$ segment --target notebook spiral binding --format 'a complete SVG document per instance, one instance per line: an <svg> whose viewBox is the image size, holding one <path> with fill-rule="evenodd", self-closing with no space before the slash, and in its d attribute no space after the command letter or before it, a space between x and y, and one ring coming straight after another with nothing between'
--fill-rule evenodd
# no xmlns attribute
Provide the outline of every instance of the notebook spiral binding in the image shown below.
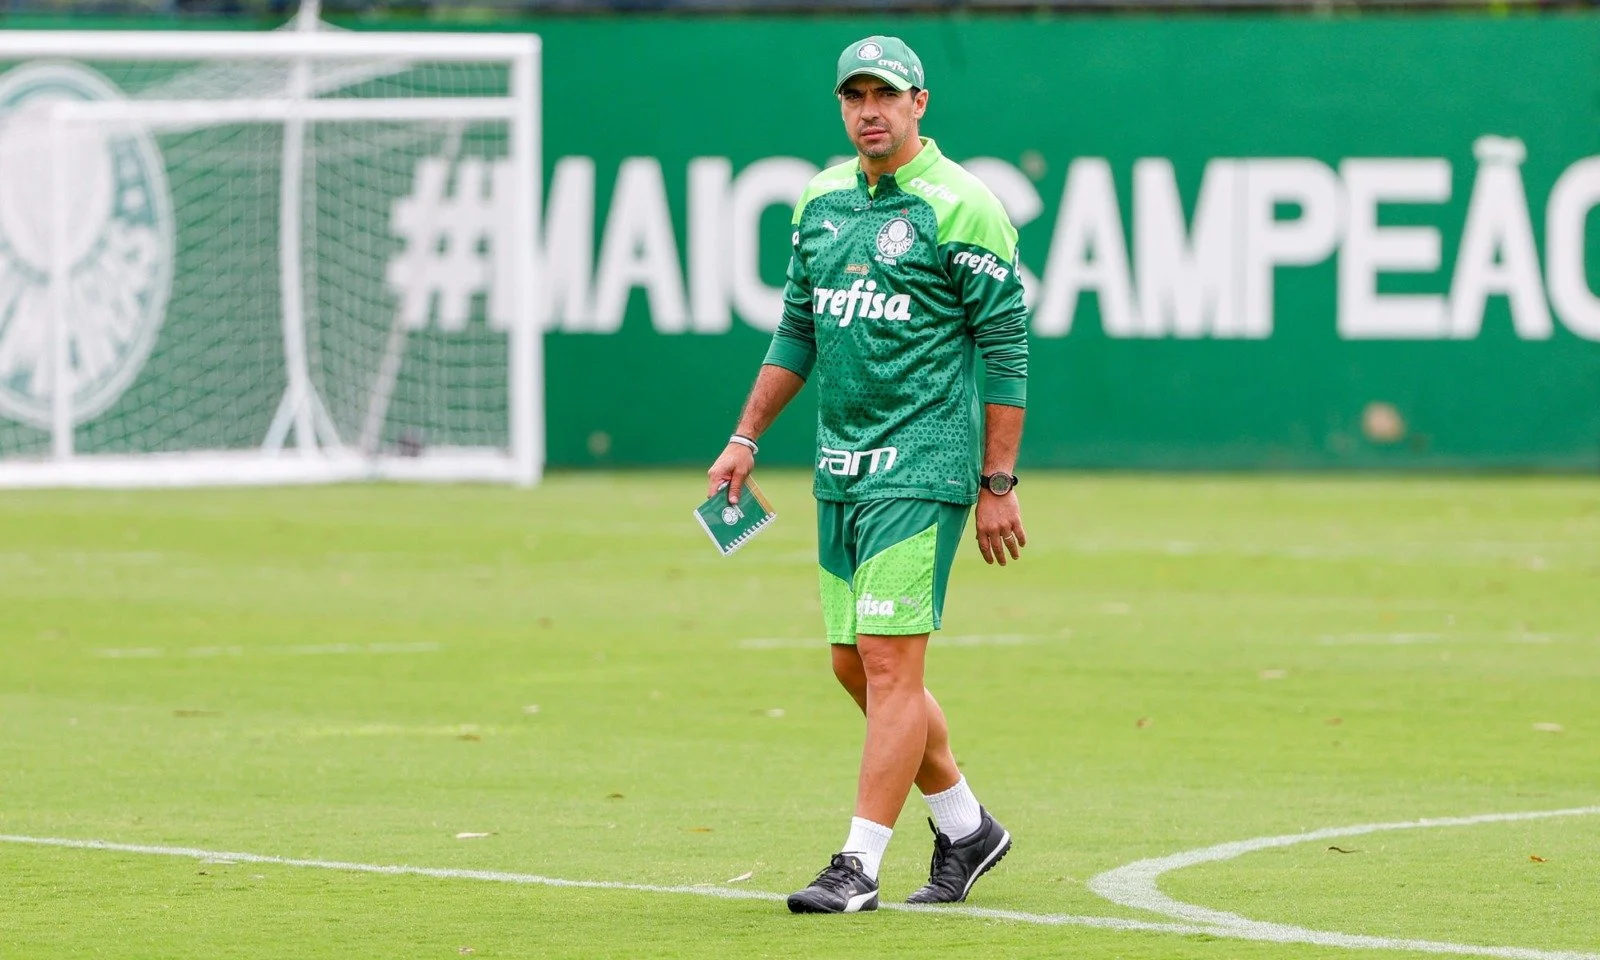
<svg viewBox="0 0 1600 960"><path fill-rule="evenodd" d="M747 541L778 517L776 513L770 513L750 528L733 539L727 546L726 553L731 554L735 552Z"/></svg>

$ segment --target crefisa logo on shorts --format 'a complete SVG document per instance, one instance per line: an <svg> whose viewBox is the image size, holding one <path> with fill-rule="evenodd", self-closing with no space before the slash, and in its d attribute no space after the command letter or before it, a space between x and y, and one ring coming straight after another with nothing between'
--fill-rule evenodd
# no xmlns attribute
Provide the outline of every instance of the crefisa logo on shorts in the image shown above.
<svg viewBox="0 0 1600 960"><path fill-rule="evenodd" d="M870 592L863 594L857 602L857 617L892 617L895 613L895 601L891 599L877 600Z"/></svg>
<svg viewBox="0 0 1600 960"><path fill-rule="evenodd" d="M163 320L171 287L174 231L170 196L161 157L149 132L130 124L112 125L77 123L58 128L50 120L50 107L63 102L120 100L118 88L97 72L72 63L25 64L0 76L0 415L48 429L55 379L55 284L64 283L68 360L73 385L71 403L73 421L79 424L105 411L123 394L145 363ZM54 276L57 223L63 230L64 277ZM63 202L54 197L59 167L68 188Z"/></svg>

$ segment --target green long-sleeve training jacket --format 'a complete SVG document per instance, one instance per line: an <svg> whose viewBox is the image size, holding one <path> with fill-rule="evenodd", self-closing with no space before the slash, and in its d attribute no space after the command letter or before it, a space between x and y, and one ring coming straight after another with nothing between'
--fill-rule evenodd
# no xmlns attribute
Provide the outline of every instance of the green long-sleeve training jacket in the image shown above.
<svg viewBox="0 0 1600 960"><path fill-rule="evenodd" d="M976 502L982 452L983 402L1025 406L1027 371L1026 313L1017 268L1016 232L998 200L975 176L942 155L934 141L926 138L913 160L869 189L857 159L825 170L811 181L796 207L783 315L765 359L814 381L818 398L818 456L814 489L817 499L842 502L905 497L961 504ZM980 353L985 373L981 390L976 373Z"/></svg>

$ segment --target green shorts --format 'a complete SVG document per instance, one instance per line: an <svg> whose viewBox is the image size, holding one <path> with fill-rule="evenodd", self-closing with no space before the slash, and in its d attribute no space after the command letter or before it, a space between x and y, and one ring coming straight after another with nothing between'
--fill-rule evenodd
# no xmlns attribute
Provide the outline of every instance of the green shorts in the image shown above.
<svg viewBox="0 0 1600 960"><path fill-rule="evenodd" d="M831 644L855 644L857 633L876 635L913 635L939 630L950 571L971 507L916 499L882 499L856 503L818 501L818 535L821 597L827 638Z"/></svg>

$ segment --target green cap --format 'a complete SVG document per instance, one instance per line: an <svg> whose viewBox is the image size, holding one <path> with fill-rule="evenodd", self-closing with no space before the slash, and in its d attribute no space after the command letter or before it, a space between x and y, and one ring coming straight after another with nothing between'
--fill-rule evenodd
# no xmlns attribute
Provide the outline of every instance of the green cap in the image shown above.
<svg viewBox="0 0 1600 960"><path fill-rule="evenodd" d="M853 43L842 52L838 62L835 92L851 77L864 74L880 78L902 91L915 87L925 87L923 69L919 57L904 41L897 37L874 35Z"/></svg>

